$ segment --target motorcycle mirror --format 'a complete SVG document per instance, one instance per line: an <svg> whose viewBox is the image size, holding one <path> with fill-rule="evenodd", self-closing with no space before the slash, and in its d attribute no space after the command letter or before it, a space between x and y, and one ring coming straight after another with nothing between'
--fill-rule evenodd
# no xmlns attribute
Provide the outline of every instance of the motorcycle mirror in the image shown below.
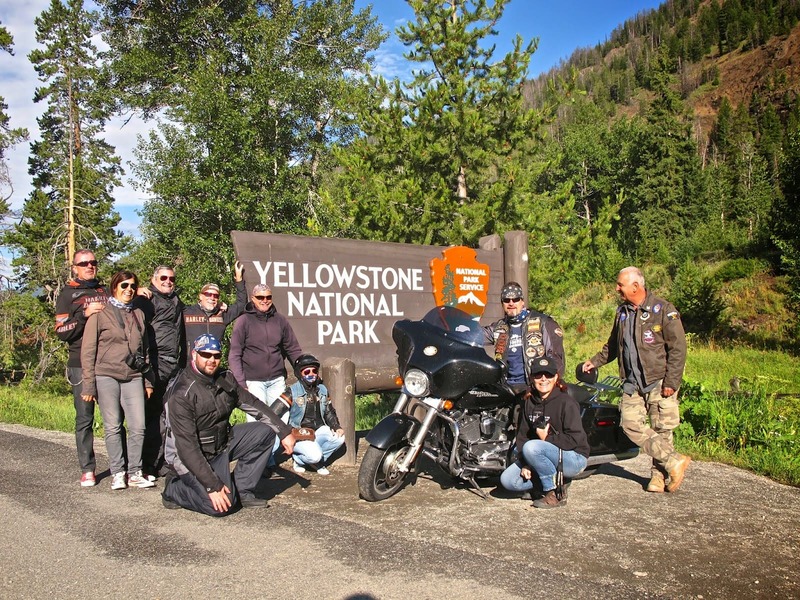
<svg viewBox="0 0 800 600"><path fill-rule="evenodd" d="M598 369L596 368L592 369L589 373L582 371L583 363L579 363L576 365L575 374L576 378L578 381L592 385L597 383L598 377Z"/></svg>

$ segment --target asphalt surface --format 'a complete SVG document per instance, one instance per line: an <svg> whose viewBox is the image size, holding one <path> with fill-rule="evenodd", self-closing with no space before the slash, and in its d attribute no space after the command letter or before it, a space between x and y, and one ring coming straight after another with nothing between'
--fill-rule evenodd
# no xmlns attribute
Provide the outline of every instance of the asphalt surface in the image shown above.
<svg viewBox="0 0 800 600"><path fill-rule="evenodd" d="M800 598L800 491L730 467L712 463L693 463L681 490L675 494L648 494L643 491L649 469L645 456L602 468L599 474L572 484L567 507L548 511L532 509L529 502L506 497L487 481L488 501L452 481L433 467L423 468L417 483L385 502L369 503L357 498L357 467L334 463L331 476L293 474L287 462L258 488L270 502L270 508L243 510L221 519L162 507L159 489L111 491L107 470L96 488L79 488L73 435L0 424L0 598L331 598L335 599L476 598L683 598ZM100 469L108 469L101 440L95 440Z"/></svg>

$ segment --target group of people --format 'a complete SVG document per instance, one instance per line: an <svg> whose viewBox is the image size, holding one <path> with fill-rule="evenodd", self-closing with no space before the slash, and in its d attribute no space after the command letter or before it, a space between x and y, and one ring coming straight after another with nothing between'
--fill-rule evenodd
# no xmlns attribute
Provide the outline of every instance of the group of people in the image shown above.
<svg viewBox="0 0 800 600"><path fill-rule="evenodd" d="M136 274L126 270L115 273L107 287L98 280L98 263L93 251L83 249L73 254L72 277L56 300L56 334L69 345L67 376L72 387L76 414L76 444L83 488L97 484L97 466L93 446L94 408L97 403L102 414L113 489L154 487L158 475L164 477L163 502L169 508L182 507L214 515L227 514L232 506L259 507L267 503L255 497L254 488L280 448L293 457L294 469L298 474L310 469L327 476L327 462L344 443L344 433L320 375L320 360L303 353L287 319L276 311L268 285L256 285L248 299L241 262L235 265L236 303L230 307L220 302L220 287L213 282L202 286L195 306L185 306L176 292L174 268L157 266L147 289L141 289ZM220 369L222 339L229 324L234 323L229 355L230 371ZM230 427L230 417L234 406L246 412L249 423ZM298 381L287 388L285 362L288 358L292 363ZM228 466L232 460L238 461L233 479Z"/></svg>
<svg viewBox="0 0 800 600"><path fill-rule="evenodd" d="M344 433L320 373L320 360L303 352L288 320L274 309L270 287L258 283L247 298L241 262L235 265L236 304L227 306L220 302L220 287L212 282L202 287L196 305L185 307L176 292L174 268L157 266L147 289L141 289L136 274L125 270L115 273L107 287L97 281L97 261L91 250L78 250L73 257L72 275L57 301L56 332L69 346L67 377L72 385L76 414L76 443L83 487L96 485L96 463L93 447L94 403L98 404L103 417L112 489L155 486L156 475L164 476L163 503L168 508L186 508L211 515L225 515L237 504L250 509L267 505L255 495L255 487L280 450L293 457L293 471L329 475L328 461L344 445ZM496 359L504 363L507 383L517 396L515 424L516 460L501 474L501 485L518 493L540 492L533 504L538 508L561 507L567 502L558 475L569 481L586 468L590 447L582 425L579 404L569 394L564 378L563 330L551 316L526 308L524 289L516 282L508 282L499 294L505 317L484 328L486 343L494 346ZM671 303L648 292L640 269L631 266L619 272L615 287L621 299L609 339L601 351L578 368L587 374L616 359L623 387L620 424L629 438L653 458L648 492L674 492L680 487L691 458L675 451L672 438L679 421L677 394L685 365L686 343L679 313ZM228 370L220 370L223 334L232 322ZM246 412L248 422L230 427L230 417L234 407ZM287 387L285 362L291 361L297 381ZM237 461L233 476L228 465Z"/></svg>
<svg viewBox="0 0 800 600"><path fill-rule="evenodd" d="M590 448L577 401L570 396L563 378L564 368L563 331L551 316L526 308L523 290L517 282L509 282L502 289L500 298L505 315L502 319L484 328L487 343L495 346L495 358L505 365L507 382L518 398L515 425L516 460L501 474L501 485L508 490L528 495L535 489L541 492L532 504L538 508L556 508L566 504L564 486L559 484L559 475L568 482L586 468ZM681 485L691 458L676 451L673 445L673 432L680 422L677 396L685 366L686 342L679 312L671 303L647 291L641 269L628 267L619 272L615 288L621 300L608 341L600 352L579 366L579 370L588 374L617 359L623 394L620 403L621 425L628 438L652 457L651 477L646 489L652 493L675 492Z"/></svg>

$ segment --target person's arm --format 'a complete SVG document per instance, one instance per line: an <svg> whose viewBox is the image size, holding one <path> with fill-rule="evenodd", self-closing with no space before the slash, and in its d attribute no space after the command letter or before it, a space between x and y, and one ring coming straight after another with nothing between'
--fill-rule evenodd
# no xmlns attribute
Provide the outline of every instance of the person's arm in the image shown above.
<svg viewBox="0 0 800 600"><path fill-rule="evenodd" d="M288 320L284 316L283 321L283 328L281 345L283 355L289 358L290 362L293 364L302 353L302 349Z"/></svg>
<svg viewBox="0 0 800 600"><path fill-rule="evenodd" d="M599 368L611 362L617 358L618 342L617 338L619 326L619 312L618 312L608 340L601 351L583 364L583 371L587 372L591 370ZM591 368L587 368L590 364Z"/></svg>
<svg viewBox="0 0 800 600"><path fill-rule="evenodd" d="M199 443L197 431L197 417L194 410L194 403L189 401L183 394L170 394L167 399L168 404L170 428L175 441L176 451L182 463L198 480L208 492L220 492L224 487L224 483L215 473L205 457Z"/></svg>
<svg viewBox="0 0 800 600"><path fill-rule="evenodd" d="M333 431L339 435L343 434L343 429L342 428L335 409L329 395L326 406L326 413L323 420L330 428ZM338 432L342 432L341 434Z"/></svg>
<svg viewBox="0 0 800 600"><path fill-rule="evenodd" d="M546 318L544 325L544 330L547 337L547 342L545 350L545 355L556 362L558 369L558 375L563 378L565 365L565 356L563 338L563 330L553 318Z"/></svg>
<svg viewBox="0 0 800 600"><path fill-rule="evenodd" d="M230 346L228 360L229 367L239 385L246 386L246 381L243 366L243 355L246 338L245 326L246 322L243 320L237 320L234 325L230 341Z"/></svg>
<svg viewBox="0 0 800 600"><path fill-rule="evenodd" d="M86 323L89 317L103 309L105 305L101 302L81 303L75 303L72 295L74 288L67 286L61 293L57 300L55 322L55 329L57 337L64 342L71 343L79 339L83 336ZM84 290L86 295L91 295L94 290Z"/></svg>
<svg viewBox="0 0 800 600"><path fill-rule="evenodd" d="M235 320L243 313L248 302L249 301L244 280L240 280L235 282L236 294L236 303L232 306L228 307L227 311L223 313L223 323L227 325Z"/></svg>
<svg viewBox="0 0 800 600"><path fill-rule="evenodd" d="M674 306L668 303L665 308L663 331L664 341L667 355L666 372L662 385L662 394L666 397L670 396L680 387L684 370L687 351L685 333L679 313Z"/></svg>
<svg viewBox="0 0 800 600"><path fill-rule="evenodd" d="M98 327L98 315L94 313L86 322L83 333L83 339L81 347L82 382L82 396L87 402L96 399L95 364L97 354L98 338L99 334Z"/></svg>
<svg viewBox="0 0 800 600"><path fill-rule="evenodd" d="M580 409L577 401L568 396L564 400L561 412L561 431L554 430L548 423L549 430L546 437L542 438L563 450L574 450L583 444L586 438L585 430L584 432L580 415Z"/></svg>

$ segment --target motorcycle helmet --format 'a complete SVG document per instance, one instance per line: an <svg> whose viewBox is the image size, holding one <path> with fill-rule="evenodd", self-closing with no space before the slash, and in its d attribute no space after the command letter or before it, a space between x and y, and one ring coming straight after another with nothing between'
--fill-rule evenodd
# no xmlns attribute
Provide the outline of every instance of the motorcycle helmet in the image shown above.
<svg viewBox="0 0 800 600"><path fill-rule="evenodd" d="M579 363L576 367L575 374L578 381L589 384L593 384L597 383L598 377L598 369L594 368L590 371L588 373L583 371L583 363Z"/></svg>
<svg viewBox="0 0 800 600"><path fill-rule="evenodd" d="M305 381L308 383L312 383L317 379L319 375L314 376L309 379L302 376L301 373L306 367L316 367L319 372L321 364L319 360L314 356L310 354L302 354L295 362L293 368L295 376L301 381Z"/></svg>

